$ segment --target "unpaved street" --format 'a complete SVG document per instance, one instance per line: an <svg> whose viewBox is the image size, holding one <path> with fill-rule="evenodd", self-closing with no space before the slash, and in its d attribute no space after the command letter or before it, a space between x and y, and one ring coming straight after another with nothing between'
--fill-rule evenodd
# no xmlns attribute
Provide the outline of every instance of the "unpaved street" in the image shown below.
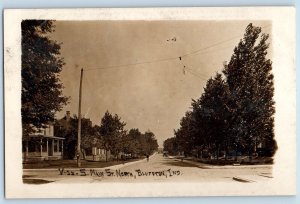
<svg viewBox="0 0 300 204"><path fill-rule="evenodd" d="M27 183L36 183L33 181L41 181L41 183L54 182L62 183L93 182L173 182L217 182L221 181L238 182L265 182L272 179L272 168L270 165L236 166L214 166L197 163L196 162L182 161L174 158L164 157L160 154L156 154L150 157L149 162L145 159L140 161L104 168L82 169L38 169L24 170L24 181Z"/></svg>

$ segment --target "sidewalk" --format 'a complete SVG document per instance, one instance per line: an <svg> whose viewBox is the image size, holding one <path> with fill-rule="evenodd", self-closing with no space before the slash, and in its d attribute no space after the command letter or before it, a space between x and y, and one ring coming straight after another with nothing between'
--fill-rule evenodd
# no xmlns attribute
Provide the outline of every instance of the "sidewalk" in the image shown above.
<svg viewBox="0 0 300 204"><path fill-rule="evenodd" d="M108 167L103 168L101 169L106 169L108 168L113 169L117 169L125 167L133 164L140 163L144 161L147 162L147 158L142 159L137 161L129 162L122 164L115 165ZM153 157L153 156L157 154L156 152L150 156L149 155L149 159Z"/></svg>
<svg viewBox="0 0 300 204"><path fill-rule="evenodd" d="M272 165L243 165L237 166L231 165L221 166L206 164L197 161L193 161L185 159L169 156L168 158L173 160L180 161L194 165L201 169L210 171L210 169L212 174L213 174L217 171L223 171L224 169L224 175L226 175L229 171L233 173L230 177L233 181L238 182L246 183L263 182L267 182L271 179L273 178L272 173Z"/></svg>

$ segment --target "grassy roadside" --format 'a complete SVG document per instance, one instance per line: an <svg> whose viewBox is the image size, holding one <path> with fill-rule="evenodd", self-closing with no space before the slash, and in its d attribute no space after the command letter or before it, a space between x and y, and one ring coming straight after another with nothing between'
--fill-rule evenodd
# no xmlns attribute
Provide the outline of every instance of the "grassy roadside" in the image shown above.
<svg viewBox="0 0 300 204"><path fill-rule="evenodd" d="M23 163L23 169L47 169L66 168L77 168L77 160L58 160L48 161L44 160L46 161L40 161L27 163ZM127 162L131 162L143 159L144 158L139 158L141 159L134 159L123 161L110 161L106 162L102 161L91 161L81 160L81 168L102 168L115 165L129 163Z"/></svg>
<svg viewBox="0 0 300 204"><path fill-rule="evenodd" d="M205 164L214 165L224 166L225 165L260 165L273 164L273 158L267 157L260 157L249 159L249 157L246 157L240 158L237 160L231 159L225 160L224 158L222 159L216 160L218 159L202 159L190 157L186 157L184 158L180 157L176 157L174 158L181 159L197 162Z"/></svg>

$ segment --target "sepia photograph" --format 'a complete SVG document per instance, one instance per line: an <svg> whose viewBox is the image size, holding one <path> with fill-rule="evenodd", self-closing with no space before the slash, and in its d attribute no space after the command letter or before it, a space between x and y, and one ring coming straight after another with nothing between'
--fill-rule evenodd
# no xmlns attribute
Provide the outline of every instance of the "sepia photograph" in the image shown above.
<svg viewBox="0 0 300 204"><path fill-rule="evenodd" d="M6 98L5 102L6 156L14 159L6 159L6 182L8 197L95 197L134 196L265 195L287 195L295 193L295 139L295 107L294 26L289 34L279 27L284 25L285 20L275 22L273 15L280 18L282 13L292 13L286 18L293 27L294 9L283 8L243 8L249 11L257 11L257 16L246 14L241 18L242 8L218 9L210 8L178 9L129 9L45 10L46 15L38 15L42 10L19 10L6 10L4 30L15 31L15 37L8 36L7 31L4 38ZM69 186L76 189L63 195L54 189L63 189ZM10 190L14 185L13 180L21 187L17 193ZM106 186L107 190L99 192L94 186ZM159 192L150 190L150 185L162 188ZM18 176L14 176L8 168L14 166ZM290 52L278 57L280 53L289 48ZM140 193L132 194L132 189L139 189ZM122 188L108 194L109 189ZM214 11L217 17L212 17L209 11ZM229 17L231 12L235 14L235 18ZM270 9L264 18L263 12ZM13 138L8 134L13 131ZM280 189L286 185L288 189Z"/></svg>

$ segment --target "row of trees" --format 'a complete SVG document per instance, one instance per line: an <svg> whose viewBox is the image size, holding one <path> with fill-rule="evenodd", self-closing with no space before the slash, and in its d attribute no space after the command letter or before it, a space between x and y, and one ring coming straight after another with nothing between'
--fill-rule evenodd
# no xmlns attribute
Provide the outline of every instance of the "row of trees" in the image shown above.
<svg viewBox="0 0 300 204"><path fill-rule="evenodd" d="M157 151L158 145L157 141L154 134L149 130L142 134L138 129L131 129L128 131L124 129L126 123L121 121L121 118L117 114L113 115L107 111L104 115L99 125L95 125L93 126L90 120L85 118L82 119L82 135L81 146L83 155L91 153L92 147L96 147L104 149L111 152L112 154L116 156L120 153L131 155L131 157L138 157L151 154ZM60 126L59 121L56 125L56 129L55 135L63 136L66 138L65 143L65 158L74 158L75 154L75 150L77 142L77 131L78 120L76 116L69 119L69 124L68 128ZM106 160L108 160L107 155L106 156Z"/></svg>
<svg viewBox="0 0 300 204"><path fill-rule="evenodd" d="M61 110L63 106L67 104L69 98L63 95L63 85L59 78L64 62L63 58L60 55L61 44L49 38L49 34L55 31L54 21L48 20L25 20L21 22L22 38L22 65L21 69L22 81L22 107L21 111L22 119L23 140L28 139L29 135L37 131L38 129L46 127L49 123L55 121L55 113ZM137 129L131 129L129 132L124 129L125 123L116 115L112 115L108 112L106 112L99 125L93 126L89 119L82 118L82 149L87 150L94 146L100 147L111 151L112 154L116 155L120 152L138 156L153 153L158 147L154 134L150 131L142 133ZM74 158L77 141L77 127L78 121L77 117L72 117L68 122L67 128L58 124L55 125L55 135L66 137L64 148L66 158Z"/></svg>
<svg viewBox="0 0 300 204"><path fill-rule="evenodd" d="M218 159L220 155L238 155L236 154L248 155L259 154L265 156L273 156L277 148L276 142L274 139L274 115L275 111L273 98L274 92L274 86L271 61L267 57L267 50L269 46L267 34L261 34L261 28L249 24L246 29L244 36L236 47L229 63L224 65L222 72L223 74L218 73L207 81L204 91L200 98L196 100L192 100L191 108L180 121L180 128L175 131L175 137L167 139L164 143L164 150L174 154L181 152L187 154L195 154L199 156L214 156Z"/></svg>

